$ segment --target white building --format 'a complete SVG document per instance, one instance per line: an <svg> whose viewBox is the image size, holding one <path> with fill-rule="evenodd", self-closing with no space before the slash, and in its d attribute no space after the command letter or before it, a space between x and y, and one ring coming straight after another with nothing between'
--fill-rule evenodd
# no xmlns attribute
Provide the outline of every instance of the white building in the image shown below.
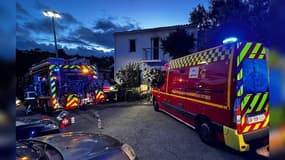
<svg viewBox="0 0 285 160"><path fill-rule="evenodd" d="M114 56L115 60L114 67L114 76L116 79L116 73L127 64L131 62L137 62L151 65L156 66L163 65L163 62L166 62L170 60L169 54L164 54L161 48L161 43L160 39L166 38L169 34L169 33L173 32L177 30L177 28L185 28L190 35L192 32L197 40L198 29L193 25L181 25L153 28L138 30L119 32L114 33L115 45L115 52ZM194 49L195 52L198 49Z"/></svg>

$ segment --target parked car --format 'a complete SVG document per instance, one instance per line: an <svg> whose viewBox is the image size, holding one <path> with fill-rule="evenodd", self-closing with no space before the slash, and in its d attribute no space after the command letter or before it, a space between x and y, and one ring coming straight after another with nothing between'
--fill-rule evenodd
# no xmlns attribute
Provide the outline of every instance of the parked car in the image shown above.
<svg viewBox="0 0 285 160"><path fill-rule="evenodd" d="M34 137L46 135L60 132L59 127L57 123L49 119L45 119L41 120L37 120L27 121L21 120L23 121L17 120L16 121L16 140L21 139L32 138Z"/></svg>
<svg viewBox="0 0 285 160"><path fill-rule="evenodd" d="M119 93L118 85L114 80L110 79L111 80L105 80L100 83L103 84L102 89L105 95L105 101L110 102L108 101L113 102L117 102L118 100L118 91Z"/></svg>
<svg viewBox="0 0 285 160"><path fill-rule="evenodd" d="M24 100L23 104L24 104L26 108L25 110L25 114L28 115L34 111L36 107L36 103L37 93L35 91L29 90L27 91L25 91L24 96Z"/></svg>
<svg viewBox="0 0 285 160"><path fill-rule="evenodd" d="M22 116L26 115L26 107L23 100L22 100L17 97L16 98L16 116L19 117L17 116Z"/></svg>
<svg viewBox="0 0 285 160"><path fill-rule="evenodd" d="M133 149L130 145L122 143L119 141L109 136L100 134L94 134L74 132L68 132L66 133L54 134L46 136L38 137L31 139L21 140L16 143L16 159L34 159L69 160L76 160L80 159L89 160L93 159L100 160L136 160L136 155Z"/></svg>
<svg viewBox="0 0 285 160"><path fill-rule="evenodd" d="M23 105L21 100L16 97L16 108L21 107L19 106Z"/></svg>

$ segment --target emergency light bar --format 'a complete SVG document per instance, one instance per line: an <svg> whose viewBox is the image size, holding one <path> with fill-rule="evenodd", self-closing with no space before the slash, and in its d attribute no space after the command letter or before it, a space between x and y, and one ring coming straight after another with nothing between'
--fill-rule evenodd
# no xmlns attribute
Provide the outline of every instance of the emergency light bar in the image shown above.
<svg viewBox="0 0 285 160"><path fill-rule="evenodd" d="M230 37L225 39L221 42L224 44L232 43L237 42L238 39L235 37Z"/></svg>

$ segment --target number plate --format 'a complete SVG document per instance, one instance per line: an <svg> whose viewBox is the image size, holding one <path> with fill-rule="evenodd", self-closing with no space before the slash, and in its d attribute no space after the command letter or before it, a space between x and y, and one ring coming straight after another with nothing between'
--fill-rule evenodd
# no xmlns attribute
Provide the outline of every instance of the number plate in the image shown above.
<svg viewBox="0 0 285 160"><path fill-rule="evenodd" d="M247 117L247 123L250 124L260 122L264 120L265 119L265 115L263 114L258 114L260 115L256 115Z"/></svg>

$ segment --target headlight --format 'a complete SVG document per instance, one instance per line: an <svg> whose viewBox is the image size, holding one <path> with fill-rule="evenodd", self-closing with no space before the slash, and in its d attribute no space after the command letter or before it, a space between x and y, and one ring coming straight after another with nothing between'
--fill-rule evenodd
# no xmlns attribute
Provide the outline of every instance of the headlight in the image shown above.
<svg viewBox="0 0 285 160"><path fill-rule="evenodd" d="M19 106L21 102L20 100L16 100L16 106Z"/></svg>
<svg viewBox="0 0 285 160"><path fill-rule="evenodd" d="M123 144L121 148L128 157L130 160L135 160L136 156L136 155L133 149L130 145L126 144Z"/></svg>
<svg viewBox="0 0 285 160"><path fill-rule="evenodd" d="M56 119L60 121L63 119L59 116L58 115Z"/></svg>
<svg viewBox="0 0 285 160"><path fill-rule="evenodd" d="M117 91L118 90L116 86L110 86L110 91Z"/></svg>
<svg viewBox="0 0 285 160"><path fill-rule="evenodd" d="M45 123L45 126L43 127L50 129L57 129L58 127L56 123L52 121L48 120L44 120L41 122Z"/></svg>
<svg viewBox="0 0 285 160"><path fill-rule="evenodd" d="M57 129L59 127L57 125L53 124L49 124L45 127L52 129Z"/></svg>

